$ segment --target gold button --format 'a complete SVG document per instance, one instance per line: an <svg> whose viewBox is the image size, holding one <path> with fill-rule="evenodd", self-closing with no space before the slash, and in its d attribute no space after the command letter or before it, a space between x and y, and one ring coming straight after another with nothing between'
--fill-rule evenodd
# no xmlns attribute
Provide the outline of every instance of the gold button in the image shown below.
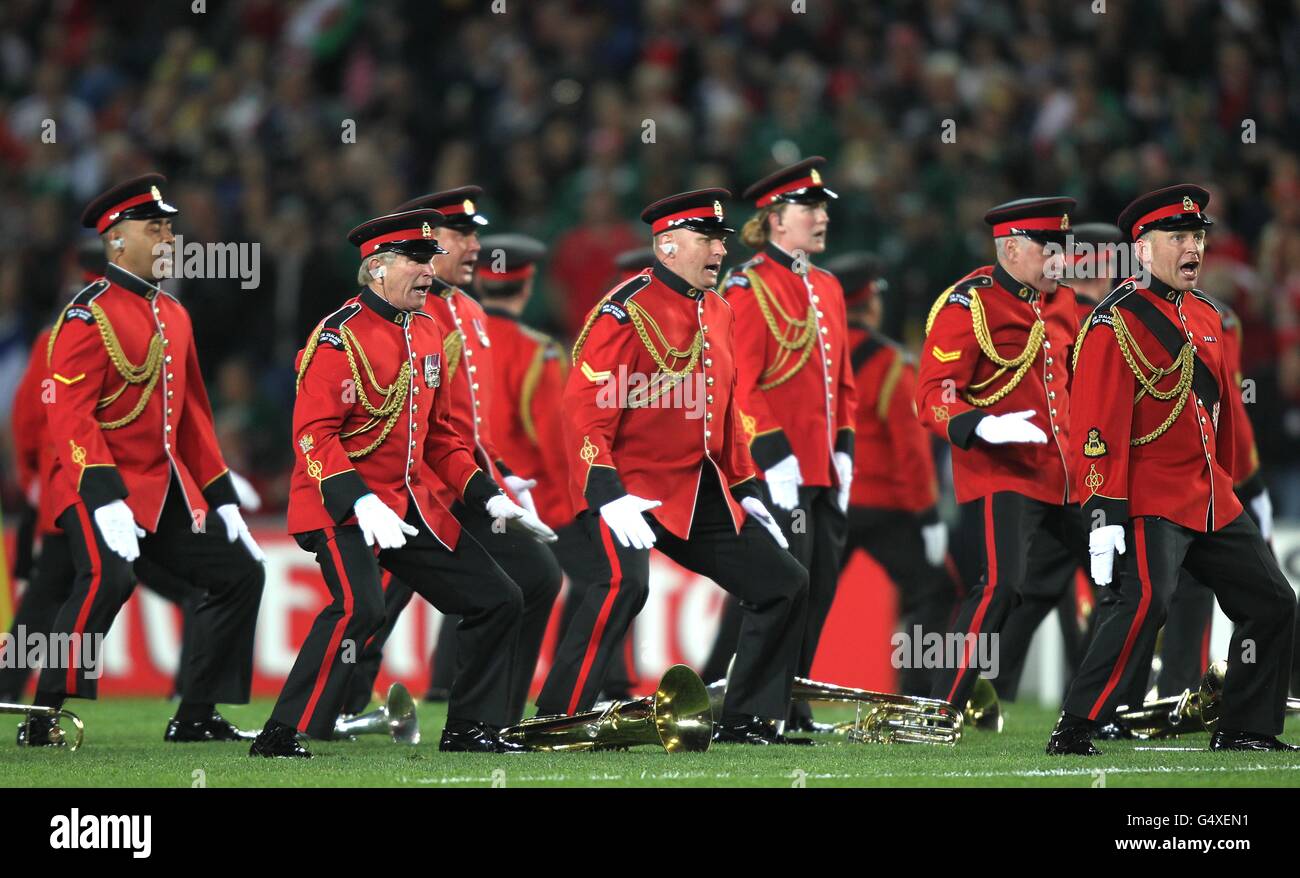
<svg viewBox="0 0 1300 878"><path fill-rule="evenodd" d="M1051 365L1053 364L1053 358L1049 356L1049 357L1046 358L1046 364L1050 366Z"/></svg>
<svg viewBox="0 0 1300 878"><path fill-rule="evenodd" d="M711 346L709 342L705 341L703 344L703 348L707 350L711 348Z"/></svg>
<svg viewBox="0 0 1300 878"><path fill-rule="evenodd" d="M414 448L417 444L415 440L411 440L410 445L410 447Z"/></svg>
<svg viewBox="0 0 1300 878"><path fill-rule="evenodd" d="M1053 380L1053 376L1054 377L1052 373L1048 373L1046 376L1046 380L1049 382Z"/></svg>
<svg viewBox="0 0 1300 878"><path fill-rule="evenodd" d="M819 309L816 313L818 318L824 318L824 315L825 316L823 311Z"/></svg>
<svg viewBox="0 0 1300 878"><path fill-rule="evenodd" d="M713 395L709 393L706 397L706 402L710 404L714 402Z"/></svg>
<svg viewBox="0 0 1300 878"><path fill-rule="evenodd" d="M164 337L162 342L164 346L168 346L170 344L170 340Z"/></svg>
<svg viewBox="0 0 1300 878"><path fill-rule="evenodd" d="M820 333L824 334L828 333L828 327L824 326L820 328Z"/></svg>
<svg viewBox="0 0 1300 878"><path fill-rule="evenodd" d="M479 389L479 385L477 382L473 382L472 385L472 389L476 391Z"/></svg>
<svg viewBox="0 0 1300 878"><path fill-rule="evenodd" d="M1052 409L1050 410L1050 414L1053 418L1054 417L1058 414L1056 409Z"/></svg>
<svg viewBox="0 0 1300 878"><path fill-rule="evenodd" d="M829 343L824 343L824 350L828 351L832 348L831 347Z"/></svg>
<svg viewBox="0 0 1300 878"><path fill-rule="evenodd" d="M466 348L464 352L467 357L472 356L473 350L468 348Z"/></svg>
<svg viewBox="0 0 1300 878"><path fill-rule="evenodd" d="M712 376L706 377L706 384L709 386L713 386L715 380Z"/></svg>
<svg viewBox="0 0 1300 878"><path fill-rule="evenodd" d="M168 390L167 391L167 396L170 400L174 395L174 391L170 389Z"/></svg>
<svg viewBox="0 0 1300 878"><path fill-rule="evenodd" d="M1046 349L1050 349L1051 345L1050 341L1044 341L1043 344Z"/></svg>
<svg viewBox="0 0 1300 878"><path fill-rule="evenodd" d="M708 326L706 325L702 325L701 330L702 332L707 333L708 331Z"/></svg>
<svg viewBox="0 0 1300 878"><path fill-rule="evenodd" d="M420 389L418 386L414 386L412 389L413 394L417 395L420 393Z"/></svg>
<svg viewBox="0 0 1300 878"><path fill-rule="evenodd" d="M168 372L166 376L166 380L170 381L174 380L174 375L175 374Z"/></svg>
<svg viewBox="0 0 1300 878"><path fill-rule="evenodd" d="M1049 399L1055 399L1056 395L1054 391L1049 391Z"/></svg>
<svg viewBox="0 0 1300 878"><path fill-rule="evenodd" d="M713 413L711 412L707 412L706 415L706 421L711 421L713 418Z"/></svg>
<svg viewBox="0 0 1300 878"><path fill-rule="evenodd" d="M468 370L471 374L472 373L476 372L476 366L470 366L469 365Z"/></svg>
<svg viewBox="0 0 1300 878"><path fill-rule="evenodd" d="M710 431L706 429L704 432L704 437L705 435L706 440L711 437L711 431Z"/></svg>
<svg viewBox="0 0 1300 878"><path fill-rule="evenodd" d="M819 302L819 296L815 294L811 297L811 300L814 304Z"/></svg>
<svg viewBox="0 0 1300 878"><path fill-rule="evenodd" d="M476 415L475 419L475 423L477 424L481 424L482 420L482 418Z"/></svg>
<svg viewBox="0 0 1300 878"><path fill-rule="evenodd" d="M171 363L172 361L172 356L168 354L165 358L165 362L167 363Z"/></svg>
<svg viewBox="0 0 1300 878"><path fill-rule="evenodd" d="M710 367L712 366L712 362L711 358L705 358L704 363L705 367Z"/></svg>
<svg viewBox="0 0 1300 878"><path fill-rule="evenodd" d="M172 426L170 424L166 424L168 425L165 425L165 432L169 432L172 430Z"/></svg>

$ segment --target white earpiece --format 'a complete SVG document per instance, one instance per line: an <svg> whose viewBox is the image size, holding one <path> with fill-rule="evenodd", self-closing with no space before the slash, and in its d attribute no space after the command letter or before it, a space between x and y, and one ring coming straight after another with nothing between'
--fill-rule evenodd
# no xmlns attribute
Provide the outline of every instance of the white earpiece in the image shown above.
<svg viewBox="0 0 1300 878"><path fill-rule="evenodd" d="M123 240L119 238L120 239L111 239L110 244L111 248L115 250L123 250L125 245Z"/></svg>
<svg viewBox="0 0 1300 878"><path fill-rule="evenodd" d="M382 279L386 274L386 267L381 265L371 271L371 274L374 279Z"/></svg>
<svg viewBox="0 0 1300 878"><path fill-rule="evenodd" d="M666 255L672 255L676 249L675 243L668 241L664 241L659 245L662 252Z"/></svg>

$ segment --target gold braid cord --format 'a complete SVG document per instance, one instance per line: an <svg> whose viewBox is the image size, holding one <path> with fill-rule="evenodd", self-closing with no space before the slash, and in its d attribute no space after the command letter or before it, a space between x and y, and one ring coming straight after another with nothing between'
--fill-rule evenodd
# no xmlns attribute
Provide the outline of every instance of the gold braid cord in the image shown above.
<svg viewBox="0 0 1300 878"><path fill-rule="evenodd" d="M98 422L102 430L114 430L128 425L136 420L144 410L157 384L164 358L164 348L160 334L156 332L151 336L145 359L140 365L134 364L128 359L104 310L94 301L89 306L112 364L124 382L121 388L98 402L96 409L102 409L119 399L129 385L144 385L140 396L133 408L122 417L106 422Z"/></svg>
<svg viewBox="0 0 1300 878"><path fill-rule="evenodd" d="M674 348L668 341L649 312L634 302L628 300L626 307L632 323L644 347L650 354L658 370L654 383L658 386L652 391L648 391L644 401L638 403L638 407L647 406L669 391L694 370L699 361L703 346L703 332L697 330L689 347L685 349ZM666 359L686 360L685 365L679 368L670 367ZM658 338L658 345L651 339L649 330ZM659 344L664 349L661 355Z"/></svg>
<svg viewBox="0 0 1300 878"><path fill-rule="evenodd" d="M446 363L446 378L449 387L459 366L464 346L464 334L458 329L449 333L443 340Z"/></svg>
<svg viewBox="0 0 1300 878"><path fill-rule="evenodd" d="M358 398L371 419L358 429L342 434L339 438L350 438L373 429L383 419L384 426L379 436L371 443L362 449L345 451L349 459L357 459L367 456L380 446L392 431L400 415L409 393L412 371L410 363L404 362L393 384L387 387L380 385L376 378L363 350L351 330L344 326L339 331L351 371ZM300 389L302 380L318 346L321 329L319 325L304 350L297 377L296 389ZM367 394L361 373L362 368L374 392L383 397L383 403L378 406L374 405ZM357 367L360 359L361 369Z"/></svg>
<svg viewBox="0 0 1300 878"><path fill-rule="evenodd" d="M981 299L973 287L969 292L971 300L971 316L974 335L983 355L1000 368L989 379L972 386L972 390L983 390L1011 369L1016 369L1005 384L997 391L986 397L976 397L969 391L964 392L964 397L969 404L978 407L987 407L995 404L1004 398L1016 388L1032 366L1040 351L1045 335L1045 325L1040 318L1032 324L1026 344L1020 354L1010 359L1001 357L993 345Z"/></svg>
<svg viewBox="0 0 1300 878"><path fill-rule="evenodd" d="M1143 353L1128 328L1118 308L1111 308L1111 312L1116 340L1124 360L1138 381L1140 388L1134 399L1135 403L1147 394L1160 401L1176 400L1170 413L1159 427L1145 435L1130 441L1131 446L1144 445L1156 439L1170 428L1184 409L1190 396L1195 361L1191 343L1184 343L1173 363L1167 369L1153 365ZM1176 372L1180 373L1176 385L1169 391L1159 391L1155 384Z"/></svg>
<svg viewBox="0 0 1300 878"><path fill-rule="evenodd" d="M817 343L816 306L811 304L803 319L797 319L787 314L781 307L779 302L766 287L756 272L748 270L743 273L749 279L755 301L778 348L777 354L759 377L758 387L765 392L792 379L809 360ZM787 365L797 352L799 356L793 366Z"/></svg>

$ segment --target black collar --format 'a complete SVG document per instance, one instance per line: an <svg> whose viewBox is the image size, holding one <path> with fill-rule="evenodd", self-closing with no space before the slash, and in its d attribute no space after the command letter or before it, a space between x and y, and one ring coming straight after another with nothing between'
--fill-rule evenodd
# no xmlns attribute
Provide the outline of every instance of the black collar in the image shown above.
<svg viewBox="0 0 1300 878"><path fill-rule="evenodd" d="M436 276L433 280L433 284L430 288L431 292L435 292L447 299L452 298L456 293L460 291L459 287L449 284Z"/></svg>
<svg viewBox="0 0 1300 878"><path fill-rule="evenodd" d="M358 299L387 322L403 325L408 321L410 312L397 308L380 296L369 287L363 287Z"/></svg>
<svg viewBox="0 0 1300 878"><path fill-rule="evenodd" d="M111 263L106 266L105 276L109 281L147 299L152 300L162 289L144 280L116 264Z"/></svg>
<svg viewBox="0 0 1300 878"><path fill-rule="evenodd" d="M1148 283L1145 288L1157 296L1166 300L1174 302L1180 301L1182 293L1158 278L1154 274L1150 274Z"/></svg>
<svg viewBox="0 0 1300 878"><path fill-rule="evenodd" d="M666 267L656 258L653 267L653 275L659 281L681 295L691 299L698 299L702 297L703 292L693 287L684 279Z"/></svg>
<svg viewBox="0 0 1300 878"><path fill-rule="evenodd" d="M504 308L497 306L488 304L484 304L483 309L486 315L500 317L515 322L519 322L519 317Z"/></svg>
<svg viewBox="0 0 1300 878"><path fill-rule="evenodd" d="M1013 277L999 264L995 264L993 272L993 278L997 285L1012 295L1024 301L1030 302L1035 301L1039 298L1040 292L1036 289L1020 282Z"/></svg>
<svg viewBox="0 0 1300 878"><path fill-rule="evenodd" d="M795 258L776 245L768 241L764 248L764 254L793 273L802 274L795 269ZM809 265L805 256L804 265Z"/></svg>

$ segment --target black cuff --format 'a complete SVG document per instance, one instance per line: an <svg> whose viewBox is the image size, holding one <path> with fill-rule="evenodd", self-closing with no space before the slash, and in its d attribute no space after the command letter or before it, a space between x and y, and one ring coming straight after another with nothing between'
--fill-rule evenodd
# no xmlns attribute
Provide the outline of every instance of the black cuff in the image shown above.
<svg viewBox="0 0 1300 878"><path fill-rule="evenodd" d="M769 469L782 460L793 454L792 448L784 432L780 429L758 436L750 444L751 455L756 465L763 470Z"/></svg>
<svg viewBox="0 0 1300 878"><path fill-rule="evenodd" d="M853 458L855 451L855 431L846 427L840 429L837 434L835 442L834 451L846 453Z"/></svg>
<svg viewBox="0 0 1300 878"><path fill-rule="evenodd" d="M604 505L623 496L627 493L616 470L610 467L600 466L592 466L589 471L584 495L591 510L595 513Z"/></svg>
<svg viewBox="0 0 1300 878"><path fill-rule="evenodd" d="M503 493L501 489L481 468L475 472L467 482L463 492L462 498L465 505L485 514L486 503L494 496Z"/></svg>
<svg viewBox="0 0 1300 878"><path fill-rule="evenodd" d="M937 506L932 506L916 514L920 526L924 527L934 525L940 522Z"/></svg>
<svg viewBox="0 0 1300 878"><path fill-rule="evenodd" d="M759 499L761 503L763 498L759 480L755 477L751 477L730 487L730 491L733 497L737 502L741 502L745 497L753 497Z"/></svg>
<svg viewBox="0 0 1300 878"><path fill-rule="evenodd" d="M231 504L238 505L238 497L229 471L227 470L211 482L202 491L205 500L210 508L214 510L221 506Z"/></svg>
<svg viewBox="0 0 1300 878"><path fill-rule="evenodd" d="M955 446L963 450L969 449L975 438L975 429L978 423L989 415L985 412L975 408L949 419L947 430L949 441Z"/></svg>
<svg viewBox="0 0 1300 878"><path fill-rule="evenodd" d="M497 459L494 463L495 467L502 477L503 478L514 475L514 472L508 467L503 459Z"/></svg>
<svg viewBox="0 0 1300 878"><path fill-rule="evenodd" d="M1129 521L1129 505L1127 499L1116 499L1094 495L1082 504L1082 509L1085 529L1089 531L1104 526L1118 525L1123 526Z"/></svg>
<svg viewBox="0 0 1300 878"><path fill-rule="evenodd" d="M125 499L129 494L116 466L105 465L85 467L80 481L79 494L89 511L93 511L112 502Z"/></svg>
<svg viewBox="0 0 1300 878"><path fill-rule="evenodd" d="M1266 491L1266 485L1263 479L1261 471L1257 469L1255 473L1243 482L1236 486L1234 490L1239 500L1244 504L1248 504L1252 500Z"/></svg>
<svg viewBox="0 0 1300 878"><path fill-rule="evenodd" d="M356 501L361 497L372 492L358 473L354 470L348 470L323 479L320 483L320 488L326 509L332 518L340 524L353 514Z"/></svg>

